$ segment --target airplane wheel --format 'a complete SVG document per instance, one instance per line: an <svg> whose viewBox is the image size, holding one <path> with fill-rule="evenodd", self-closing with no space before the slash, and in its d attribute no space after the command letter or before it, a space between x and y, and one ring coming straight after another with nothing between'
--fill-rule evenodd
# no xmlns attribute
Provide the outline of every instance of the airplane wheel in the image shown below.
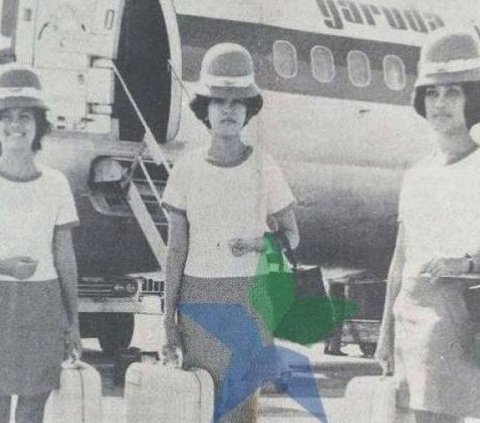
<svg viewBox="0 0 480 423"><path fill-rule="evenodd" d="M98 335L98 339L103 352L109 355L114 355L120 348L127 348L130 344L133 335L134 327L134 315L129 313L104 313L100 326L100 331Z"/></svg>
<svg viewBox="0 0 480 423"><path fill-rule="evenodd" d="M369 357L373 357L374 354L376 349L377 345L376 343L360 343L359 346L361 351L365 356Z"/></svg>

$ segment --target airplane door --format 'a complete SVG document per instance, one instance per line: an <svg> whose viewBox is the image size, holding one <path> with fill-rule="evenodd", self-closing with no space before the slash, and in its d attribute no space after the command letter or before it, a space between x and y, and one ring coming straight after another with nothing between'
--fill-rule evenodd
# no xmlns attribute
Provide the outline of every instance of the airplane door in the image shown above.
<svg viewBox="0 0 480 423"><path fill-rule="evenodd" d="M144 130L112 70L113 61L117 65L148 123L160 143L174 138L177 133L180 119L182 90L181 85L181 46L176 14L171 0L0 0L2 16L0 31L0 63L15 61L20 64L34 67L40 75L50 109L49 118L57 130L104 134L115 139L141 141L144 135Z"/></svg>
<svg viewBox="0 0 480 423"><path fill-rule="evenodd" d="M171 101L177 102L178 92L173 96L172 74L170 70L170 62L176 53L171 47L173 39L179 38L171 28L177 20L169 1L149 0L126 0L122 23L119 43L117 65L124 78L146 121L159 142L164 142L169 138L168 133L177 132L171 129L172 123L179 119L172 115ZM120 139L135 141L141 140L145 133L143 126L137 117L121 86L116 83L114 113L119 119ZM179 42L176 50L180 51Z"/></svg>
<svg viewBox="0 0 480 423"><path fill-rule="evenodd" d="M50 117L57 129L108 134L115 139L130 141L142 141L145 131L112 69L113 62L117 66L142 113L159 142L173 138L178 127L181 91L175 83L170 64L174 63L177 73L181 76L180 41L176 24L176 17L171 0L16 0L26 4L39 4L34 14L33 39L30 30L29 41L24 41L26 51L22 56L25 63L29 60L39 71L50 99L51 110Z"/></svg>
<svg viewBox="0 0 480 423"><path fill-rule="evenodd" d="M57 130L90 132L113 135L116 127L112 115L112 107L114 100L114 75L109 63L116 57L121 18L123 7L123 0L42 0L38 5L33 42L27 43L32 49L32 63L41 76L50 110L50 119ZM23 2L37 0L19 0Z"/></svg>

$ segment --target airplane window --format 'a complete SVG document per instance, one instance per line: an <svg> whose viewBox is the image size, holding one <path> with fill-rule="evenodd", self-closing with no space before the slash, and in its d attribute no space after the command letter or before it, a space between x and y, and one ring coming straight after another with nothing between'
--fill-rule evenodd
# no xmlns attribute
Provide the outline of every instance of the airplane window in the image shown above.
<svg viewBox="0 0 480 423"><path fill-rule="evenodd" d="M315 79L320 82L327 83L332 81L334 77L335 73L334 62L334 58L332 52L328 48L321 46L314 46L311 51L311 59L312 73Z"/></svg>
<svg viewBox="0 0 480 423"><path fill-rule="evenodd" d="M292 78L296 76L297 72L297 52L294 46L290 42L282 40L276 40L273 46L273 62L275 70L278 74L284 78Z"/></svg>
<svg viewBox="0 0 480 423"><path fill-rule="evenodd" d="M384 77L386 85L392 90L398 91L404 89L406 84L405 70L405 66L401 58L397 56L393 55L386 55L383 60L383 65Z"/></svg>
<svg viewBox="0 0 480 423"><path fill-rule="evenodd" d="M362 87L368 86L371 80L370 62L367 56L363 51L353 50L348 53L347 59L348 67L348 71L350 79L355 86Z"/></svg>

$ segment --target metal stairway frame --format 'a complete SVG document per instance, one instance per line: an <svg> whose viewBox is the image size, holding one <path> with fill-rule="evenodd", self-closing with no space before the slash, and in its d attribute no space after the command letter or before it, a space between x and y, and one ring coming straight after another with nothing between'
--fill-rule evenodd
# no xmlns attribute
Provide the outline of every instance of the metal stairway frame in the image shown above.
<svg viewBox="0 0 480 423"><path fill-rule="evenodd" d="M135 158L129 171L130 175L125 182L127 191L126 196L127 201L149 245L154 256L163 271L165 269L167 246L165 241L160 233L156 224L146 205L134 180L133 175L136 170L140 168L154 197L163 213L165 214L161 197L149 173L144 161L144 154L148 152L150 157L157 166L163 166L168 176L170 173L170 165L165 156L153 133L141 112L126 83L115 63L111 61L113 72L118 79L126 95L145 130L145 135L142 141L142 147L140 152Z"/></svg>

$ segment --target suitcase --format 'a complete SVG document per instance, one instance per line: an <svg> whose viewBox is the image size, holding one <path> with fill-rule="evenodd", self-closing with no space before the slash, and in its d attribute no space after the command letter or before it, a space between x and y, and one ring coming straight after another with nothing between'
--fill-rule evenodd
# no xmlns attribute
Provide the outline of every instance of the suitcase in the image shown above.
<svg viewBox="0 0 480 423"><path fill-rule="evenodd" d="M354 377L347 386L345 397L345 401L350 412L344 423L414 423L414 416L409 410L401 408L397 408L398 387L398 383L393 377L375 376Z"/></svg>
<svg viewBox="0 0 480 423"><path fill-rule="evenodd" d="M168 367L158 362L132 363L127 371L125 381L125 396L127 423L157 423L161 422L182 423L209 423L213 422L214 404L214 384L210 375L206 370L196 369L186 371L179 368Z"/></svg>
<svg viewBox="0 0 480 423"><path fill-rule="evenodd" d="M77 361L73 363L64 363L60 378L60 389L52 392L47 402L44 415L44 423L57 423L61 422L76 423L98 423L102 421L102 391L100 374L91 366L81 361Z"/></svg>

